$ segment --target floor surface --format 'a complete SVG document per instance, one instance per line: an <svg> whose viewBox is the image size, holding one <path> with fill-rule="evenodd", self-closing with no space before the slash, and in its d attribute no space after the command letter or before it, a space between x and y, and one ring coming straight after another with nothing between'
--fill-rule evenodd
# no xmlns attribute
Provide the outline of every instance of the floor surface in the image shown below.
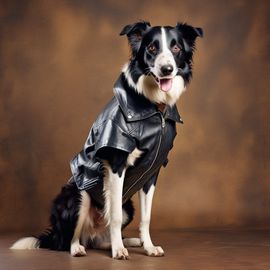
<svg viewBox="0 0 270 270"><path fill-rule="evenodd" d="M188 270L199 269L203 270L222 269L242 269L246 270L253 269L259 270L263 269L270 270L270 231L254 230L244 230L240 231L189 231L153 232L153 238L154 242L162 246L165 252L165 257L154 258L145 256L142 249L138 248L130 248L129 253L131 257L129 261L121 261L110 259L110 252L98 250L88 250L87 257L73 258L66 252L59 252L44 250L15 251L7 249L19 236L12 234L0 235L0 270L45 270L49 269L56 270L68 270L73 269L88 270L108 269L127 270L131 269L144 270L160 269L165 270L181 269Z"/></svg>

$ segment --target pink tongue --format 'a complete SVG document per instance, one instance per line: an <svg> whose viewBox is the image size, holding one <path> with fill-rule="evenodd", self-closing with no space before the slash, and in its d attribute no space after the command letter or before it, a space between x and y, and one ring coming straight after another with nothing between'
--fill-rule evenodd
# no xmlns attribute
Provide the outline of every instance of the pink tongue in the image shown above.
<svg viewBox="0 0 270 270"><path fill-rule="evenodd" d="M160 87L162 91L167 92L171 89L172 85L172 79L160 79Z"/></svg>

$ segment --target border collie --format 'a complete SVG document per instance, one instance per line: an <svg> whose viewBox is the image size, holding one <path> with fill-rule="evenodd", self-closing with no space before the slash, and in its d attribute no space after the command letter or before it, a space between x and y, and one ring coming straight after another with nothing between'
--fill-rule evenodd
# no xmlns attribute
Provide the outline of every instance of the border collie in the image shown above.
<svg viewBox="0 0 270 270"><path fill-rule="evenodd" d="M152 201L159 171L162 166L166 166L168 153L173 146L173 141L176 135L176 123L182 121L175 105L177 100L184 91L192 76L192 58L195 46L195 39L203 35L203 30L184 23L178 23L175 27L167 26L159 26L151 27L149 22L141 21L124 27L119 35L126 35L131 49L131 55L129 61L124 67L114 87L114 97L97 118L92 127L85 143L83 150L72 159L71 164L72 177L54 200L51 213L49 229L37 237L29 237L18 240L11 248L16 249L29 249L46 248L54 250L69 250L72 256L84 256L88 247L112 250L112 258L121 259L129 259L127 247L142 246L148 256L164 256L164 251L160 246L156 246L152 243L149 231ZM134 210L131 198L137 191L139 193L141 213L140 232L140 238L122 238L122 230L133 220Z"/></svg>

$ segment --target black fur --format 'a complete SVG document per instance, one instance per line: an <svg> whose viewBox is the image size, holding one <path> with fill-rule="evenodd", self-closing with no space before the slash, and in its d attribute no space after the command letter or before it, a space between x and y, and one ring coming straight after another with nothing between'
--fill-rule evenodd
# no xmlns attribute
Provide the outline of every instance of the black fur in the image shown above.
<svg viewBox="0 0 270 270"><path fill-rule="evenodd" d="M54 199L51 211L50 222L51 228L38 237L40 241L40 248L46 248L54 250L70 250L70 245L78 218L78 213L80 208L81 198L80 192L77 187L75 183L70 183L63 187L59 195Z"/></svg>
<svg viewBox="0 0 270 270"><path fill-rule="evenodd" d="M120 31L120 35L127 35L132 52L132 57L134 58L136 55L140 47L141 42L143 34L150 28L150 23L145 21L141 21L141 22L136 23L125 26L121 32Z"/></svg>
<svg viewBox="0 0 270 270"><path fill-rule="evenodd" d="M39 241L39 247L54 250L65 251L69 251L70 249L71 242L77 222L81 201L81 197L80 192L77 187L75 183L70 183L63 187L60 193L53 202L50 219L50 228L43 233L38 237ZM121 225L123 230L133 219L135 210L134 209L132 201L128 200L123 206L123 210L127 213L128 218L125 224Z"/></svg>
<svg viewBox="0 0 270 270"><path fill-rule="evenodd" d="M149 75L149 66L153 65L153 63L161 48L161 27L157 26L152 28L148 22L139 22L124 27L120 35L127 35L132 52L132 56L130 60L130 67L132 79L136 83L141 75ZM195 41L197 37L203 37L203 30L200 28L193 27L187 24L179 23L174 27L168 26L164 27L164 28L169 38L168 43L168 47L171 48L175 45L182 49L177 53L173 53L176 64L178 68L178 75L182 76L186 84L191 80L192 74L192 59L195 46ZM149 53L148 47L154 45L156 49L156 53Z"/></svg>
<svg viewBox="0 0 270 270"><path fill-rule="evenodd" d="M127 221L126 222L122 224L122 229L123 229L129 225L132 221L134 217L135 209L133 205L133 203L131 199L129 199L125 204L124 202L122 209L123 207L123 211L125 211L128 217Z"/></svg>
<svg viewBox="0 0 270 270"><path fill-rule="evenodd" d="M113 173L117 173L121 178L123 171L127 164L127 160L129 153L126 152L121 150L115 149L108 147L104 147L99 150L96 155L99 158L108 162L112 169Z"/></svg>
<svg viewBox="0 0 270 270"><path fill-rule="evenodd" d="M144 184L143 189L143 190L146 195L149 191L152 185L156 186L154 185L156 185L157 179L159 172L158 173L154 175Z"/></svg>

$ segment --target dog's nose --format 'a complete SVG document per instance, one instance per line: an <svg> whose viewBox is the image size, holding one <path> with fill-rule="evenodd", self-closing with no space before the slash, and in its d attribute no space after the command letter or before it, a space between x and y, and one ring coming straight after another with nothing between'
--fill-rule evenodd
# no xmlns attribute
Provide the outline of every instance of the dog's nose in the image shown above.
<svg viewBox="0 0 270 270"><path fill-rule="evenodd" d="M170 75L173 71L173 66L170 64L166 64L168 65L164 65L161 67L161 71L164 77L165 76Z"/></svg>

